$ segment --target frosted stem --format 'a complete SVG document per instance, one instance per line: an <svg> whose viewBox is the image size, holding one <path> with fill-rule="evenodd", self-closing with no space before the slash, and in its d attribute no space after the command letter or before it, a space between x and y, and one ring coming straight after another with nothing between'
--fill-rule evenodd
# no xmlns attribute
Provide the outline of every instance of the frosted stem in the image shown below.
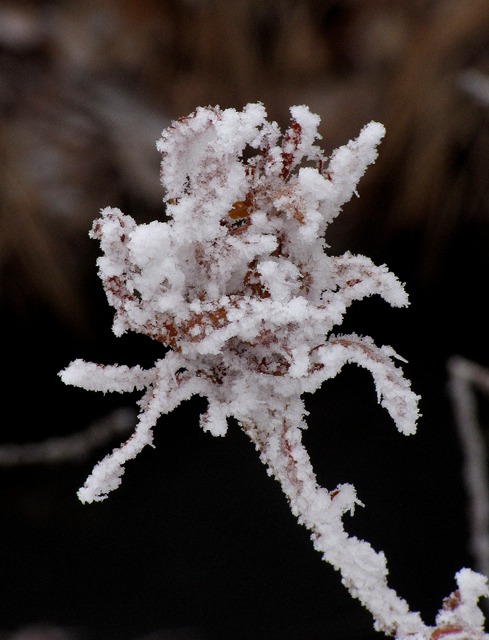
<svg viewBox="0 0 489 640"><path fill-rule="evenodd" d="M376 552L367 542L349 536L344 528L341 516L344 512L353 510L358 502L353 485L342 485L330 492L319 486L307 451L302 443L300 426L290 420L290 407L286 406L281 417L270 412L266 424L243 422L243 428L254 443L269 471L279 482L289 502L292 512L305 527L310 530L315 549L322 553L323 560L329 563L341 574L343 583L353 597L357 598L372 613L376 629L400 639L410 637L427 638L431 631L422 621L419 613L410 611L408 605L387 583L387 568L384 554Z"/></svg>
<svg viewBox="0 0 489 640"><path fill-rule="evenodd" d="M463 470L464 478L469 499L469 514L471 530L471 549L475 559L478 570L487 575L489 571L489 473L487 459L487 449L478 419L477 410L476 388L487 394L489 390L489 371L477 364L460 357L453 357L448 364L450 378L449 383L449 390L454 412L456 424L465 460Z"/></svg>

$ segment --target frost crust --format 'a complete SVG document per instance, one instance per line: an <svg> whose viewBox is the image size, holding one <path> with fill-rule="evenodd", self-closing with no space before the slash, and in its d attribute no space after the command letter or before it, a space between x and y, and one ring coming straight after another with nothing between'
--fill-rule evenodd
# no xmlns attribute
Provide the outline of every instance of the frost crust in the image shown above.
<svg viewBox="0 0 489 640"><path fill-rule="evenodd" d="M113 331L118 336L130 331L141 333L162 344L162 356L151 369L75 361L59 374L65 383L106 393L141 391L139 422L132 437L98 463L78 494L83 502L101 501L120 484L125 463L152 442L152 430L159 417L194 395L202 395L209 402L199 426L217 437L226 434L228 417L234 416L255 445L270 474L279 481L299 522L310 530L315 546L341 574L345 586L372 612L377 628L399 638L440 640L444 632L437 636L386 583L386 559L366 542L347 536L341 518L361 504L352 485L341 485L331 491L319 487L301 437L305 424L304 394L313 392L350 362L371 372L379 402L387 409L400 433L414 434L418 417L418 399L396 362L400 359L391 347L375 345L371 337L335 333L352 302L377 294L392 306L403 307L409 302L403 286L385 265L377 266L366 256L327 253L326 229L356 192L360 178L377 157L377 147L385 134L382 124L369 122L354 139L325 159L319 145L319 117L302 104L291 108L291 125L282 133L276 123L268 121L263 104L249 104L240 112L234 109L202 108L170 124L156 144L162 155L161 176L167 220L142 225L116 208L104 208L89 233L102 246L97 268L110 305L115 309ZM466 569L458 575L460 596L455 623L440 613L439 628L470 627L473 639L485 638L475 600L486 593L485 583Z"/></svg>

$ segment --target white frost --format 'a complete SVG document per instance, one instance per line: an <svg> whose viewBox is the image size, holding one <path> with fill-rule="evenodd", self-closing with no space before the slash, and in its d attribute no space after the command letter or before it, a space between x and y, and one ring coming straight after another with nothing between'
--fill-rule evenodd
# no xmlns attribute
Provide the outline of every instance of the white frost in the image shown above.
<svg viewBox="0 0 489 640"><path fill-rule="evenodd" d="M105 208L93 225L90 236L100 241L102 253L97 266L109 303L115 310L113 329L117 336L129 330L144 334L167 349L150 370L122 365L100 365L76 360L59 374L65 383L101 392L143 391L138 424L132 437L98 463L78 495L83 502L100 501L120 485L125 463L152 443L152 431L160 416L173 411L178 404L196 394L208 398L208 410L201 416L200 427L217 437L226 434L229 416L235 418L255 445L270 474L278 480L298 521L310 530L315 548L340 572L347 589L371 611L377 629L405 640L442 640L447 610L440 612L436 634L387 584L387 560L366 542L347 536L341 517L361 504L352 485L342 485L331 491L319 487L301 436L305 423L304 393L312 393L350 362L371 372L379 399L403 434L414 433L418 416L418 398L394 361L400 359L390 347L379 347L367 336L333 334L352 302L376 294L393 306L402 307L408 302L404 287L385 266L377 266L364 256L327 254L324 235L328 225L357 191L358 182L377 157L377 147L385 134L383 125L371 121L356 138L334 152L328 163L317 144L320 119L304 105L291 107L291 125L282 135L277 124L267 120L263 104L248 104L241 113L233 109L201 108L169 125L156 145L162 155L161 174L167 221L140 225L116 208ZM483 639L482 616L475 602L488 591L482 579L464 570L458 574L460 600L454 608L457 626L471 633L462 638Z"/></svg>

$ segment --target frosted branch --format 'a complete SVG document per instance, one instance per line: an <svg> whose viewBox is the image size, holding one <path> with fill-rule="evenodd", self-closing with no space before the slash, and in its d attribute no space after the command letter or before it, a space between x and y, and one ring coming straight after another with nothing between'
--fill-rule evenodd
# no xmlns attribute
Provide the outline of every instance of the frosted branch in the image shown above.
<svg viewBox="0 0 489 640"><path fill-rule="evenodd" d="M328 378L335 377L345 364L354 363L366 369L371 373L376 387L378 401L390 414L400 432L406 434L413 434L416 430L416 423L419 417L418 406L419 397L412 392L409 381L405 379L401 371L393 364L393 358L399 357L391 347L377 347L370 338L357 336L353 334L348 336L334 336L329 339L327 344L317 350L316 359L324 366L321 374Z"/></svg>
<svg viewBox="0 0 489 640"><path fill-rule="evenodd" d="M30 442L22 444L6 444L0 445L0 466L9 467L36 465L62 464L71 462L78 463L94 451L107 444L115 437L129 432L135 423L135 413L127 408L123 408L112 412L102 419L96 421L81 431L63 437L52 437L40 442Z"/></svg>
<svg viewBox="0 0 489 640"><path fill-rule="evenodd" d="M127 462L152 443L152 431L158 419L195 394L207 398L208 404L199 425L217 437L227 433L227 417L235 417L254 443L264 464L280 483L296 518L311 531L315 548L341 573L344 585L371 611L376 628L401 640L440 640L450 633L450 640L485 640L477 598L486 595L485 578L466 569L458 574L459 588L442 609L434 627L427 626L388 585L386 559L366 542L347 535L341 517L359 504L354 487L346 483L329 492L319 486L300 435L306 424L303 394L315 392L324 381L337 375L345 364L354 363L371 372L379 401L387 410L401 433L414 434L418 418L417 397L393 360L401 360L390 346L377 347L370 337L333 334L352 302L376 294L396 308L408 304L404 287L385 266L376 266L365 256L330 256L323 239L328 225L357 191L358 181L377 157L377 147L385 133L383 125L371 121L356 138L334 152L328 162L318 146L320 118L303 105L292 107L290 126L282 133L276 123L268 121L262 104L248 104L242 111L205 107L170 124L156 144L162 155L161 174L167 221L140 225L117 209L105 208L89 234L100 243L99 274L109 303L115 310L113 329L116 336L130 330L146 335L162 346L162 356L150 370L122 365L102 365L76 360L60 374L64 383L102 392L141 392L139 423L132 437L98 463L78 494L82 502L101 501L119 485Z"/></svg>
<svg viewBox="0 0 489 640"><path fill-rule="evenodd" d="M354 488L350 485L343 485L330 492L317 485L307 452L302 444L300 430L295 424L297 420L288 406L280 419L273 412L266 416L266 426L260 427L250 423L243 423L245 431L250 435L261 455L262 460L280 483L294 514L305 527L310 530L314 546L322 555L323 559L334 567L341 574L343 583L354 597L358 599L373 615L377 629L398 638L417 637L429 638L429 630L422 621L419 614L410 612L408 605L396 592L387 585L387 567L384 553L377 553L367 542L351 537L345 532L341 516L346 512L352 512L358 502ZM270 430L275 437L270 437Z"/></svg>
<svg viewBox="0 0 489 640"><path fill-rule="evenodd" d="M470 545L477 569L485 575L489 575L489 472L487 460L488 452L478 419L476 389L489 396L489 370L464 358L458 356L451 358L448 364L449 378L449 390L457 429L462 447L464 459L463 474L469 499L469 516L471 537Z"/></svg>
<svg viewBox="0 0 489 640"><path fill-rule="evenodd" d="M128 393L138 390L143 390L150 384L154 376L153 370L145 371L138 365L134 367L130 367L123 365L103 365L86 362L78 358L66 368L59 373L61 379L66 385L81 386L87 390L94 391Z"/></svg>

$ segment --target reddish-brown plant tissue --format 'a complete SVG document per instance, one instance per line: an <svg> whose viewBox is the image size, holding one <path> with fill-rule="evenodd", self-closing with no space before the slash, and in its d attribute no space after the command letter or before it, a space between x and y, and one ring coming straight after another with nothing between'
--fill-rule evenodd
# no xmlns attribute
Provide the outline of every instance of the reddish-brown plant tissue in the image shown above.
<svg viewBox="0 0 489 640"><path fill-rule="evenodd" d="M434 626L428 626L388 584L385 555L344 531L342 516L360 504L353 486L345 483L329 491L319 486L301 437L306 415L303 395L314 392L328 379L337 375L345 364L354 363L369 370L375 383L378 397L401 433L414 434L418 417L418 399L394 361L399 358L391 347L376 345L370 337L334 333L352 302L376 294L399 308L408 302L403 286L389 270L358 254L329 255L326 229L353 195L368 165L375 162L384 127L375 121L365 126L357 137L325 159L317 143L319 118L304 106L291 107L291 126L282 134L276 123L268 121L262 104L249 104L242 110L203 107L169 125L156 144L162 155L161 176L168 219L141 225L114 207L103 209L90 234L101 243L102 254L97 263L109 304L116 310L112 329L117 336L132 330L162 343L162 356L151 369L75 361L59 374L64 382L90 390L120 392L141 391L139 421L130 439L99 462L78 494L82 502L101 501L120 484L125 463L152 442L152 430L158 419L195 394L205 397L209 404L199 423L216 437L225 434L232 416L253 441L270 474L279 481L295 517L310 530L315 549L340 572L344 586L371 611L376 629L400 639L487 640L477 599L487 594L486 577L464 568L457 575L458 589L441 609Z"/></svg>

